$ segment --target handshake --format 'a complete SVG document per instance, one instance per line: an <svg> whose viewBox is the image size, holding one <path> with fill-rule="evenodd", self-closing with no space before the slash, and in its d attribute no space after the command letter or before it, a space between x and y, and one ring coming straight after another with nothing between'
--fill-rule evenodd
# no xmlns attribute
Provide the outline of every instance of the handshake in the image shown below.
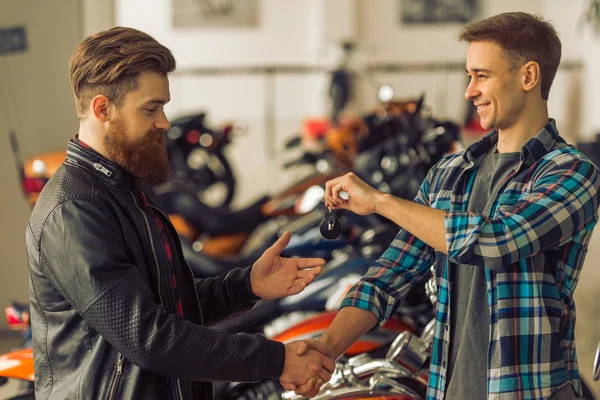
<svg viewBox="0 0 600 400"><path fill-rule="evenodd" d="M321 386L330 380L331 376L335 369L335 363L332 357L331 351L324 343L311 339L306 340L299 340L291 342L285 345L285 362L284 369L280 377L280 383L287 390L293 391L298 395L308 398L316 396Z"/></svg>

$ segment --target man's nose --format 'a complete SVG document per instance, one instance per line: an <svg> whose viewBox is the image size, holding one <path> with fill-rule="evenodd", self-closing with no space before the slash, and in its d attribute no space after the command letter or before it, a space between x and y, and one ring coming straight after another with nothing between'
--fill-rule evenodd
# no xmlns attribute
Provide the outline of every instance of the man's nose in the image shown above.
<svg viewBox="0 0 600 400"><path fill-rule="evenodd" d="M467 87L465 93L465 99L468 100L472 100L479 96L480 92L476 85L471 82Z"/></svg>
<svg viewBox="0 0 600 400"><path fill-rule="evenodd" d="M171 125L164 112L160 113L162 114L160 118L155 122L155 126L156 128L161 130L164 131L168 130L171 126Z"/></svg>

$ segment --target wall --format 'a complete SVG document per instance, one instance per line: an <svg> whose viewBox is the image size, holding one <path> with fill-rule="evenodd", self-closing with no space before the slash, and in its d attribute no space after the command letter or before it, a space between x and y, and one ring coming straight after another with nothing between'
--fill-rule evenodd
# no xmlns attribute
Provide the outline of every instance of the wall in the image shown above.
<svg viewBox="0 0 600 400"><path fill-rule="evenodd" d="M0 28L23 24L26 28L29 47L27 53L0 57L0 185L3 189L0 211L1 228L0 233L0 306L3 307L12 300L28 301L28 275L25 253L25 230L30 211L21 193L14 161L8 139L8 129L16 129L24 157L37 153L64 148L68 140L76 131L77 125L72 97L69 86L68 59L80 38L81 32L79 0L58 0L51 2L31 0L0 0ZM2 316L0 320L0 328L4 328L7 324Z"/></svg>

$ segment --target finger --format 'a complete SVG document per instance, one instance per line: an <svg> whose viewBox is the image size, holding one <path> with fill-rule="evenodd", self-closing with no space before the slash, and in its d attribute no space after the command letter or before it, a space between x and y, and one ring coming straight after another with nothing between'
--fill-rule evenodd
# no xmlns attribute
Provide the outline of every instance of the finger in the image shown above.
<svg viewBox="0 0 600 400"><path fill-rule="evenodd" d="M306 384L297 386L295 390L295 394L305 397L307 397L313 390L315 382L315 378L311 378Z"/></svg>
<svg viewBox="0 0 600 400"><path fill-rule="evenodd" d="M280 380L280 383L282 387L286 390L291 391L295 391L297 390L297 386L290 382L284 382Z"/></svg>
<svg viewBox="0 0 600 400"><path fill-rule="evenodd" d="M303 393L307 393L313 390L316 382L316 378L311 378L303 385L298 385L295 390L296 394L298 394L302 395Z"/></svg>
<svg viewBox="0 0 600 400"><path fill-rule="evenodd" d="M320 389L324 383L321 379L317 379L316 383L315 384L314 393L312 394L313 398L320 390Z"/></svg>
<svg viewBox="0 0 600 400"><path fill-rule="evenodd" d="M306 340L302 340L298 345L298 347L296 353L296 354L300 356L304 354L309 348L310 347Z"/></svg>
<svg viewBox="0 0 600 400"><path fill-rule="evenodd" d="M302 395L305 398L312 398L318 395L318 394L323 383L321 379L318 379L314 387L309 391L308 391Z"/></svg>
<svg viewBox="0 0 600 400"><path fill-rule="evenodd" d="M336 178L335 178L326 182L325 187L325 200L327 201L331 201L332 199L331 192L332 194L331 188L337 184L342 177L338 177Z"/></svg>
<svg viewBox="0 0 600 400"><path fill-rule="evenodd" d="M306 339L302 341L302 345L307 347L307 350L311 349L316 351L324 356L322 361L323 365L328 371L332 373L335 369L335 363L331 364L331 360L329 358L329 348L323 343L314 339Z"/></svg>
<svg viewBox="0 0 600 400"><path fill-rule="evenodd" d="M320 258L300 258L296 259L291 259L296 262L297 267L300 269L306 269L313 268L312 272L316 271L321 272L321 268L326 262L324 259Z"/></svg>
<svg viewBox="0 0 600 400"><path fill-rule="evenodd" d="M347 193L347 187L342 181L333 187L332 187L332 194L336 205L343 205L347 204L347 200L345 200L340 196L340 192L342 191L346 191Z"/></svg>
<svg viewBox="0 0 600 400"><path fill-rule="evenodd" d="M315 274L309 271L298 271L296 279L304 281L307 285L309 284L314 280Z"/></svg>
<svg viewBox="0 0 600 400"><path fill-rule="evenodd" d="M324 383L325 382L329 382L329 381L331 378L331 373L325 369L319 366L315 371L314 371L318 378L322 379Z"/></svg>
<svg viewBox="0 0 600 400"><path fill-rule="evenodd" d="M268 250L272 255L278 255L286 248L289 243L291 238L291 234L290 233L286 231Z"/></svg>
<svg viewBox="0 0 600 400"><path fill-rule="evenodd" d="M299 278L309 278L313 279L322 273L323 269L322 266L316 266L318 267L314 267L305 269L298 269L296 277Z"/></svg>
<svg viewBox="0 0 600 400"><path fill-rule="evenodd" d="M332 374L334 373L336 366L335 362L329 358L328 357L324 357L322 361L323 368ZM328 351L328 349L323 346L321 347L325 348L321 351L316 349L318 351L322 354L326 355Z"/></svg>
<svg viewBox="0 0 600 400"><path fill-rule="evenodd" d="M296 284L296 283L291 287L288 290L287 296L288 295L289 296L295 295L301 292L305 289L306 285L303 281L299 280L295 281L299 283Z"/></svg>

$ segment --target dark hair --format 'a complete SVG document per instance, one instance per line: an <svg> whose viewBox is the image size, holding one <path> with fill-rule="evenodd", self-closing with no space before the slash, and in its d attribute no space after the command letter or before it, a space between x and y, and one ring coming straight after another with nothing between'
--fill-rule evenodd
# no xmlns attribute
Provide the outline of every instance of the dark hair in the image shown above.
<svg viewBox="0 0 600 400"><path fill-rule="evenodd" d="M98 33L82 41L71 57L69 63L71 86L74 94L77 112L80 119L84 118L91 101L97 94L103 94L120 108L125 95L129 92L137 89L139 75L144 72L154 72L166 75L176 69L176 63L171 51L149 35L136 29L123 27L116 27Z"/></svg>
<svg viewBox="0 0 600 400"><path fill-rule="evenodd" d="M544 100L548 100L549 92L561 59L561 42L553 25L538 16L522 12L511 12L497 15L471 24L463 28L459 36L459 40L468 42L487 41L496 43L505 51L513 67L518 67L530 61L535 61L540 65L541 75L541 95Z"/></svg>

